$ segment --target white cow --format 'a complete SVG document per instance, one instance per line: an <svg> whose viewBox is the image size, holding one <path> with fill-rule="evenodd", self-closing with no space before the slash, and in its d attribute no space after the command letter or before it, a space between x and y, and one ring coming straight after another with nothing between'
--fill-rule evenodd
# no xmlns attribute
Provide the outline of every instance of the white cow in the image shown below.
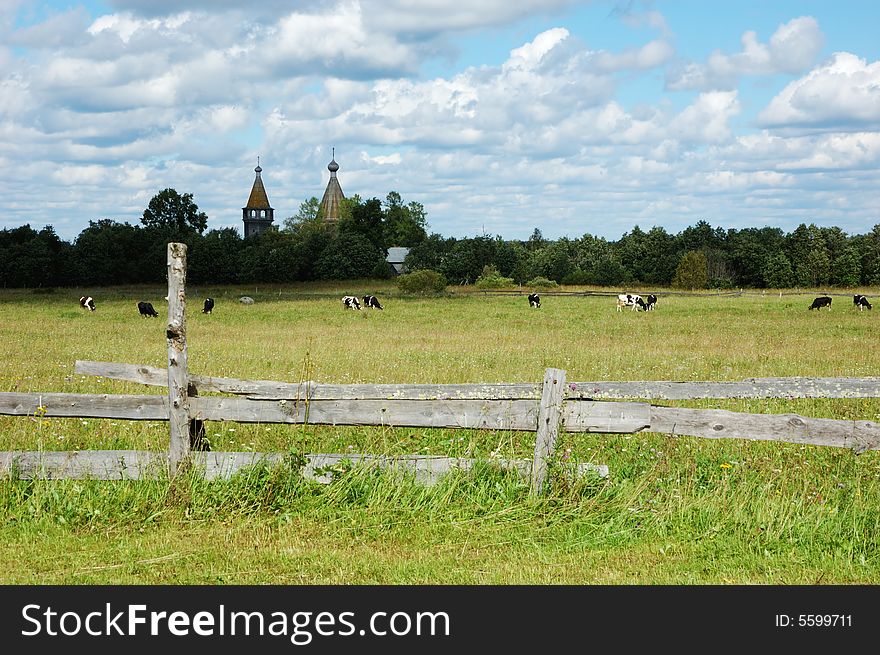
<svg viewBox="0 0 880 655"><path fill-rule="evenodd" d="M640 295L628 294L619 294L617 298L617 310L618 312L622 311L622 307L628 306L631 307L631 311L635 311L640 307L646 310L646 304Z"/></svg>
<svg viewBox="0 0 880 655"><path fill-rule="evenodd" d="M342 299L343 306L346 308L356 310L360 310L361 308L360 304L356 296L344 296Z"/></svg>

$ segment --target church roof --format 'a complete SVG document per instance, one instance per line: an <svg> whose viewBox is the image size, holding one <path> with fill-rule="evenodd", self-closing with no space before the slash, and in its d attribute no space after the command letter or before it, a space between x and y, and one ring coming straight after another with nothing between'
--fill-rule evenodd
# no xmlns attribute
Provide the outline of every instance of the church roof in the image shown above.
<svg viewBox="0 0 880 655"><path fill-rule="evenodd" d="M256 174L254 183L248 200L245 209L271 209L267 195L261 177L262 168L259 165L254 169Z"/></svg>
<svg viewBox="0 0 880 655"><path fill-rule="evenodd" d="M334 222L339 221L342 201L345 197L337 178L336 174L339 168L338 164L335 160L335 148L334 154L328 167L330 173L330 177L321 202L320 210L324 220L330 222Z"/></svg>

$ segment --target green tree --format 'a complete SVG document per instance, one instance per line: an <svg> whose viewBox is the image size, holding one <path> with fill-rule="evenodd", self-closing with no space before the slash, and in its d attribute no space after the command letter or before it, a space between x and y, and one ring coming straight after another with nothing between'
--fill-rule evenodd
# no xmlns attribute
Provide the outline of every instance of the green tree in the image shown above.
<svg viewBox="0 0 880 655"><path fill-rule="evenodd" d="M187 278L196 283L219 284L231 284L239 282L240 257L243 246L243 241L238 231L234 228L225 228L218 230L209 230L193 247L192 251L188 255L188 269Z"/></svg>
<svg viewBox="0 0 880 655"><path fill-rule="evenodd" d="M425 208L419 203L413 201L405 205L399 193L392 191L386 197L384 205L385 236L388 246L412 247L420 243L427 238L426 229L427 225Z"/></svg>
<svg viewBox="0 0 880 655"><path fill-rule="evenodd" d="M861 264L859 256L854 247L850 246L845 249L834 261L832 267L832 284L848 287L858 287L861 279Z"/></svg>
<svg viewBox="0 0 880 655"><path fill-rule="evenodd" d="M776 252L767 256L763 265L762 274L766 287L779 289L792 287L794 283L794 276L791 263L786 255L782 252Z"/></svg>
<svg viewBox="0 0 880 655"><path fill-rule="evenodd" d="M689 251L683 255L676 269L675 275L672 284L675 288L694 289L702 289L707 287L709 279L708 268L708 262L705 254L701 251Z"/></svg>
<svg viewBox="0 0 880 655"><path fill-rule="evenodd" d="M193 194L187 193L181 195L175 190L171 188L166 188L151 199L147 208L143 214L142 223L146 228L163 231L171 235L181 235L193 232L200 234L207 228L207 215L199 210L193 199Z"/></svg>
<svg viewBox="0 0 880 655"><path fill-rule="evenodd" d="M162 242L160 251L154 243L150 232L126 222L122 223L109 219L102 219L97 221L90 221L88 226L76 238L73 248L73 255L79 278L83 284L96 285L159 282L164 279L167 255ZM160 257L160 262L153 261Z"/></svg>
<svg viewBox="0 0 880 655"><path fill-rule="evenodd" d="M319 218L320 202L317 197L311 197L301 203L298 211L296 215L284 219L282 230L292 232L296 230L298 226L304 223L314 222Z"/></svg>
<svg viewBox="0 0 880 655"><path fill-rule="evenodd" d="M382 205L378 198L372 198L366 201L350 204L351 212L349 217L340 218L338 229L340 234L347 234L355 238L366 239L376 250L381 252L383 257L387 254L387 245Z"/></svg>
<svg viewBox="0 0 880 655"><path fill-rule="evenodd" d="M802 268L810 285L814 286L824 285L828 283L830 275L831 262L826 250L823 248L816 248L809 251L806 258L806 261L802 263Z"/></svg>

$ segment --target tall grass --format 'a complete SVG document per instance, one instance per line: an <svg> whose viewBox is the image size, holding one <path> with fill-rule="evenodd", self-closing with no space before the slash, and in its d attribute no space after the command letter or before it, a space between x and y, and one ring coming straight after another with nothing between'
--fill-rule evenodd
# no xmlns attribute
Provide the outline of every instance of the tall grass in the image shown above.
<svg viewBox="0 0 880 655"><path fill-rule="evenodd" d="M561 583L610 584L803 583L877 583L879 567L880 459L874 450L857 456L846 450L778 443L702 439L659 435L562 435L558 453L567 461L609 464L610 476L572 479L555 470L549 495L530 498L526 481L491 464L494 457L531 457L533 434L491 431L217 424L206 426L214 449L289 452L285 466L251 468L228 480L206 481L197 475L133 482L0 480L0 582L9 583ZM546 366L568 369L568 379L732 379L786 375L861 376L880 371L880 349L870 347L876 317L840 303L830 312L807 312L810 297L662 297L655 313L618 313L608 298L547 296L540 310L530 310L524 297L457 296L432 299L398 297L392 288L370 283L385 311L343 312L337 292L361 294L361 287L190 290L189 340L192 372L244 378L338 382L409 382L540 381ZM165 365L164 319L140 319L134 305L149 289L91 291L99 310L87 315L67 296L12 293L0 298L1 390L127 393L163 393L160 389L72 374L76 358ZM165 448L168 428L164 423L1 417L0 449ZM456 472L430 487L398 473L345 467L329 486L303 479L298 455L305 452L431 453L475 457L486 462L470 473ZM879 420L877 400L773 400L681 402L753 412L790 412L834 418ZM218 299L213 316L198 314L201 294ZM251 307L236 302L244 293L258 299Z"/></svg>

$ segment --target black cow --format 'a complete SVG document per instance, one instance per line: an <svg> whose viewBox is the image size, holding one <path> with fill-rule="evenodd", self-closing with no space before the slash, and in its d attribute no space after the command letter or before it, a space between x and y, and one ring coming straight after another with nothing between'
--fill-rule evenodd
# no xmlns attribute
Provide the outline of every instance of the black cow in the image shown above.
<svg viewBox="0 0 880 655"><path fill-rule="evenodd" d="M540 308L540 296L536 293L530 293L528 297L529 306L533 308Z"/></svg>
<svg viewBox="0 0 880 655"><path fill-rule="evenodd" d="M657 301L657 296L654 294L649 294L646 298L645 304L644 308L646 312L654 309Z"/></svg>
<svg viewBox="0 0 880 655"><path fill-rule="evenodd" d="M151 303L143 301L139 301L137 304L138 310L142 317L158 317L159 315L157 311L154 308Z"/></svg>
<svg viewBox="0 0 880 655"><path fill-rule="evenodd" d="M95 303L92 297L81 297L79 300L80 306L87 309L90 311L95 311L96 308Z"/></svg>
<svg viewBox="0 0 880 655"><path fill-rule="evenodd" d="M866 308L871 311L872 306L865 295L857 294L853 296L853 303L860 311Z"/></svg>
<svg viewBox="0 0 880 655"><path fill-rule="evenodd" d="M203 313L208 314L212 313L213 307L214 309L215 301L211 298L206 298L204 302L204 306L202 312Z"/></svg>
<svg viewBox="0 0 880 655"><path fill-rule="evenodd" d="M830 312L832 302L832 298L827 296L823 296L815 298L809 308L810 310L815 309L819 309L823 307L828 307Z"/></svg>
<svg viewBox="0 0 880 655"><path fill-rule="evenodd" d="M342 299L343 307L348 309L359 310L361 309L360 304L356 296L344 296Z"/></svg>
<svg viewBox="0 0 880 655"><path fill-rule="evenodd" d="M370 295L365 295L363 298L363 303L365 307L373 308L382 310L383 308L380 303L378 299L374 296Z"/></svg>

